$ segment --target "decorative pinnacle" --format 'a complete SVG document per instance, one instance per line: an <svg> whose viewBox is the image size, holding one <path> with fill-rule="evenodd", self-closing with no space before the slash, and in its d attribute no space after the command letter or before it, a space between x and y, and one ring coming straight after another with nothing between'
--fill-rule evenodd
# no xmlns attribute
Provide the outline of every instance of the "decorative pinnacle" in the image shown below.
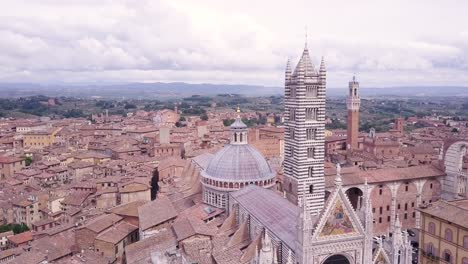
<svg viewBox="0 0 468 264"><path fill-rule="evenodd" d="M395 227L397 228L401 228L401 222L399 218L399 214L396 215Z"/></svg>
<svg viewBox="0 0 468 264"><path fill-rule="evenodd" d="M322 71L322 72L326 70L325 67L324 57L322 55L320 66L320 71Z"/></svg>
<svg viewBox="0 0 468 264"><path fill-rule="evenodd" d="M336 165L336 171L335 184L337 187L341 187L342 185L341 170L341 166L338 162Z"/></svg>
<svg viewBox="0 0 468 264"><path fill-rule="evenodd" d="M290 59L288 58L286 66L285 73L286 79L289 79L291 76L292 71L291 68Z"/></svg>
<svg viewBox="0 0 468 264"><path fill-rule="evenodd" d="M238 104L236 112L238 113L242 112L240 110L240 106Z"/></svg>

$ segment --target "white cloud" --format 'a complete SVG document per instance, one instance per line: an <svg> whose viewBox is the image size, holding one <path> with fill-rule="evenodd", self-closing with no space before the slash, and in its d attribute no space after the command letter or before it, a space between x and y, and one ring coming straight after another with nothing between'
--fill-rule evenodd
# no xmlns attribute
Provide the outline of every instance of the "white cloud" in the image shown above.
<svg viewBox="0 0 468 264"><path fill-rule="evenodd" d="M401 0L385 1L348 1L344 0L318 1L302 0L292 1L243 0L231 1L205 0L110 1L74 0L67 1L51 0L36 1L16 0L5 0L0 16L0 82L78 82L175 81L258 84L282 86L284 62L289 57L296 62L302 50L306 24L308 28L308 46L316 63L323 54L327 64L330 87L344 86L351 75L357 73L363 86L421 85L468 85L465 72L468 68L468 19L463 12L468 9L468 3L453 0L441 1L424 0L406 1Z"/></svg>

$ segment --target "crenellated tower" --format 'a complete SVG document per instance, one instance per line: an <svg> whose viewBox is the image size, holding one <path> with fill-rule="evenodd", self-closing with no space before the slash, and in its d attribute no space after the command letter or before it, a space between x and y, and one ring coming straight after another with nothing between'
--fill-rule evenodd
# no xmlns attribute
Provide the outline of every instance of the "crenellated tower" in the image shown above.
<svg viewBox="0 0 468 264"><path fill-rule="evenodd" d="M359 82L357 82L355 76L353 76L353 80L349 82L349 93L347 99L347 108L348 112L347 121L347 149L358 149L359 120L359 116L360 102L361 102L359 94Z"/></svg>
<svg viewBox="0 0 468 264"><path fill-rule="evenodd" d="M289 61L286 68L285 79L285 148L284 171L285 178L284 187L286 198L297 205L299 200L304 202L306 211L316 216L322 210L324 203L324 141L325 119L326 81L326 71L323 57L318 72L312 62L306 45L294 72L292 72Z"/></svg>

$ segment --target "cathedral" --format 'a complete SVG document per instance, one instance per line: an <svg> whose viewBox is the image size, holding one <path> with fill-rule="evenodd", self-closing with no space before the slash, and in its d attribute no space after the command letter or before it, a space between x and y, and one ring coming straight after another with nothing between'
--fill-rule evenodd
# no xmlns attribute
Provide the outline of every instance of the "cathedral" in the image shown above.
<svg viewBox="0 0 468 264"><path fill-rule="evenodd" d="M401 231L401 224L396 219L393 237L384 241L373 237L373 216L369 187L365 191L355 210L342 187L341 169L338 163L334 191L325 199L324 148L326 86L326 69L323 57L317 71L312 61L306 46L298 63L293 72L288 60L285 75L285 117L284 198L270 187L271 172L261 159L255 158L258 166L247 163L247 167L256 169L259 173L258 177L249 176L249 180L245 181L245 166L237 162L241 158L234 155L247 155L242 151L233 152L233 145L248 144L237 133L245 128L239 117L231 128L233 143L221 152L231 152L228 172L237 171L242 173L237 180L237 173L229 173L228 181L237 182L243 186L233 184L232 192L224 192L221 197L230 197L222 200L220 207L227 208L230 218L234 218L239 225L245 225L251 239L261 237L261 242L251 263L266 263L361 264L373 263L410 264L412 249L406 233ZM201 174L207 176L214 164L209 163L207 171ZM220 163L218 158L211 162ZM350 90L357 84L350 84ZM238 168L232 168L233 161ZM211 192L210 188L204 190Z"/></svg>
<svg viewBox="0 0 468 264"><path fill-rule="evenodd" d="M243 122L237 108L238 116L230 128L230 142L214 154L205 154L193 159L201 171L197 180L202 188L195 188L197 193L201 191L202 203L210 217L209 221L175 220L175 234L183 233L181 226L189 225L198 236L192 240L183 242L182 246L193 262L229 264L239 263L260 264L307 264L411 264L412 247L397 215L393 222L392 237L373 237L374 220L371 197L371 188L365 180L362 194L353 205L344 189L340 163L336 165L336 173L332 190L325 194L325 176L324 169L326 85L327 73L323 57L317 69L313 63L306 45L294 71L288 61L285 74L285 122L284 171L283 188L279 192L276 187L276 174L269 163L257 149L249 144L247 127ZM354 80L350 84L350 112L359 109L358 83ZM223 212L219 225L210 214L217 212ZM356 146L355 138L349 142L350 149Z"/></svg>

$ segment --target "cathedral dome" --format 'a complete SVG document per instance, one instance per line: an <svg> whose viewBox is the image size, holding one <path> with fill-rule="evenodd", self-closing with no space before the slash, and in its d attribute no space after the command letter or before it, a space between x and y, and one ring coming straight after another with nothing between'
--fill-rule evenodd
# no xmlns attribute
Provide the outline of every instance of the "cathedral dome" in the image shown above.
<svg viewBox="0 0 468 264"><path fill-rule="evenodd" d="M231 182L239 182L262 181L274 178L276 174L272 169L261 153L253 147L247 144L243 144L239 145L229 144L215 154L204 172L205 176L214 179Z"/></svg>
<svg viewBox="0 0 468 264"><path fill-rule="evenodd" d="M230 143L226 145L213 156L205 168L201 172L201 180L203 188L203 202L219 208L227 208L228 205L229 193L235 191L242 189L247 186L254 185L266 188L273 188L275 185L276 172L271 168L269 164L260 152L252 146L248 144L248 130L246 125L242 121L240 115L240 108L237 109L238 114L237 118L230 128L231 132L231 139Z"/></svg>

